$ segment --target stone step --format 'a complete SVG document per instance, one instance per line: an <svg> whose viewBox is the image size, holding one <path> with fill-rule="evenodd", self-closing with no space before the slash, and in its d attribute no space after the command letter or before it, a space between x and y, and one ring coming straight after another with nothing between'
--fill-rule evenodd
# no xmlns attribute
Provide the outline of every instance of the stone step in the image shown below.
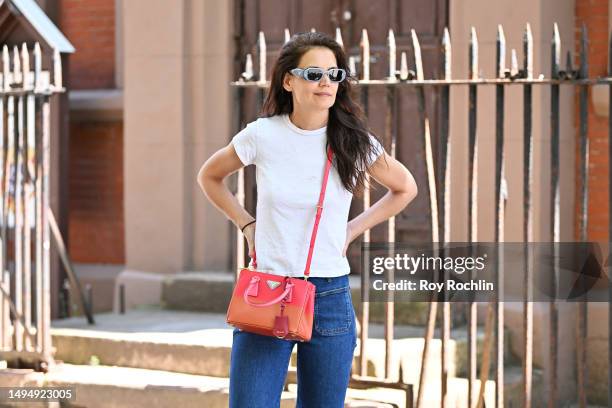
<svg viewBox="0 0 612 408"><path fill-rule="evenodd" d="M53 367L47 374L31 372L31 370L0 370L0 378L4 384L15 386L75 387L75 399L70 401L70 406L94 408L100 407L121 408L132 408L169 407L173 406L186 407L227 408L229 401L229 380L225 378L202 376L157 370L99 365L76 365L61 363ZM371 398L375 393L359 390L357 397L352 397L356 390L348 389L345 408L393 408L390 404L381 402ZM296 390L282 392L280 408L294 408L296 401ZM34 403L30 406L39 406L59 407L58 402L46 404ZM29 407L30 405L19 402L18 407Z"/></svg>
<svg viewBox="0 0 612 408"><path fill-rule="evenodd" d="M232 341L232 328L225 323L225 315L153 309L128 310L124 315L109 313L95 315L96 325L90 327L82 316L53 321L51 331L57 351L56 358L72 364L89 364L92 358L97 359L101 364L174 371L193 374L225 377L229 376L229 359ZM393 340L391 378L397 381L400 365L402 369L404 382L411 383L418 381L422 356L424 328L417 326L395 326ZM370 324L369 333L370 337L366 345L368 360L367 376L384 376L385 356L384 327L379 324ZM467 333L465 327L451 330L452 339L449 344L450 366L450 376L467 376ZM440 376L441 340L434 338L431 344L427 380L438 380ZM484 337L483 331L479 329L478 333L479 351ZM360 345L355 350L355 367L358 367ZM506 350L507 364L512 364L511 353ZM292 360L295 365L295 351ZM433 335L439 336L437 329Z"/></svg>
<svg viewBox="0 0 612 408"><path fill-rule="evenodd" d="M522 366L505 366L504 371L504 406L511 407L523 406ZM468 407L469 382L467 378L455 377L449 379L449 407ZM423 407L440 406L441 381L439 377L431 378L425 382L425 387ZM397 390L382 388L368 389L368 395L372 398L400 406L404 406L404 393ZM544 380L542 370L534 368L532 386L532 406L546 406L546 395L544 391ZM495 390L495 383L490 375L485 388L485 406L494 406ZM290 391L296 381L296 368L290 367L287 380ZM418 391L418 380L406 383L413 384L414 399L415 405ZM480 380L475 380L474 399L477 398L480 386ZM356 396L360 394L357 390L351 395Z"/></svg>
<svg viewBox="0 0 612 408"><path fill-rule="evenodd" d="M518 407L523 406L523 370L521 366L516 366L504 367L504 406L509 407ZM534 368L532 372L532 406L537 407L543 407L547 405L547 398L545 390L545 379L542 369ZM490 376L494 375L492 369Z"/></svg>
<svg viewBox="0 0 612 408"><path fill-rule="evenodd" d="M375 388L357 389L349 389L347 395L353 398L369 398L401 408L406 408L405 392L400 390L380 387ZM455 408L468 408L467 401L468 383L466 379L460 378L450 378L448 384L448 406ZM440 382L428 381L423 397L422 407L437 407L441 406L440 395ZM489 380L486 384L485 392L484 396L485 406L490 407L494 406L495 390L495 383ZM413 407L416 403L417 393L417 389L415 386L413 396ZM298 387L294 384L290 384L288 388L291 391L295 391ZM476 385L480 385L479 380Z"/></svg>
<svg viewBox="0 0 612 408"><path fill-rule="evenodd" d="M171 275L163 279L161 292L161 306L170 310L180 310L197 311L213 313L225 313L231 298L234 282L234 278L232 274L224 272L188 272ZM395 324L408 325L425 325L427 321L428 307L427 302L396 302L394 310ZM360 290L360 277L352 274L349 279L355 311L359 314L362 306ZM385 302L370 302L370 321L374 323L385 323ZM455 325L465 324L465 313L458 308L453 308L453 321Z"/></svg>
<svg viewBox="0 0 612 408"><path fill-rule="evenodd" d="M229 376L229 362L232 340L232 329L226 324L224 315L150 309L146 310L130 310L125 315L108 313L95 315L96 325L90 327L82 317L53 321L51 331L56 351L55 358L71 364L89 364L93 359L101 364L172 371L193 374L225 377ZM412 328L399 326L395 329L397 335L411 335L415 337L395 338L392 349L392 378L397 379L401 364L404 382L411 382L418 378L423 344L421 327ZM384 375L385 355L385 341L380 338L371 338L366 342L367 364L367 375L376 376ZM440 339L433 339L431 346L431 357L429 361L427 378L440 378ZM455 341L451 340L448 345L451 358L450 375L455 375ZM381 326L371 325L371 336L380 336L384 332ZM360 348L359 344L355 351L355 366L358 366ZM296 352L294 348L291 364L295 365Z"/></svg>
<svg viewBox="0 0 612 408"><path fill-rule="evenodd" d="M223 378L188 374L157 370L110 366L97 366L62 364L57 369L46 374L46 386L65 386L72 385L76 387L76 404L90 408L103 407L125 408L148 407L194 407L198 406L214 408L227 408L229 398L229 379ZM287 408L295 406L295 394L290 392L283 392L280 407Z"/></svg>
<svg viewBox="0 0 612 408"><path fill-rule="evenodd" d="M83 392L89 398L96 398L96 393L103 391L107 394L121 397L123 401L145 400L152 398L158 398L156 392L169 398L183 387L185 392L198 395L178 396L180 402L188 398L210 398L212 402L222 401L221 406L227 403L227 379L153 370L119 367L97 366L84 366L61 363L46 374L35 372L29 369L0 369L0 384L7 386L25 386L76 385L78 398ZM347 393L347 407L360 408L370 407L387 408L395 404L399 407L404 407L405 394L401 391L385 388L351 389ZM522 406L522 385L521 368L516 366L505 367L504 374L505 406ZM450 406L467 407L468 381L464 378L450 378L449 383L449 398ZM545 406L545 397L542 372L536 368L533 377L532 406ZM440 381L427 381L424 399L424 406L439 406ZM485 402L491 407L495 391L495 383L489 379L485 392ZM290 401L295 393L296 387L292 381L287 388L290 392L284 394L284 399ZM295 368L290 368L288 377L295 377ZM418 384L414 384L414 399L418 393ZM19 407L29 406L20 402ZM476 380L476 391L480 383ZM152 394L146 395L149 390Z"/></svg>
<svg viewBox="0 0 612 408"><path fill-rule="evenodd" d="M454 349L450 351L454 357L453 362L455 373L457 377L468 377L468 326L461 326L451 329L450 337L454 345ZM411 363L420 367L423 343L422 339L425 335L425 328L418 326L407 326L403 325L394 327L394 337L402 339L419 339L415 346L419 348L415 353L419 356ZM510 338L511 333L506 330L504 341L504 365L512 365L521 364L512 352ZM431 358L439 365L440 355L440 329L436 328L433 335L432 350ZM477 363L480 364L481 360L485 334L484 327L477 326ZM380 324L370 324L368 331L370 338L380 339L384 338L384 326ZM403 367L406 373L406 367Z"/></svg>

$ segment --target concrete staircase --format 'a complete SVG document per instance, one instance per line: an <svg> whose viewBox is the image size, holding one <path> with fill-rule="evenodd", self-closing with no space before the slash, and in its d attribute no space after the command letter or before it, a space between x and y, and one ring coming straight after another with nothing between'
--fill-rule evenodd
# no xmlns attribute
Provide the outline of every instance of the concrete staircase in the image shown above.
<svg viewBox="0 0 612 408"><path fill-rule="evenodd" d="M228 407L229 373L229 354L231 346L231 329L226 325L222 315L154 309L130 310L123 315L109 313L96 315L96 326L88 326L84 318L78 317L52 322L52 335L58 364L45 374L26 369L0 369L0 384L16 386L75 386L76 401L70 401L70 407L168 407L172 406L217 408ZM377 393L359 390L356 395L348 395L345 406L349 408L392 408L390 404L373 400L367 396ZM294 389L283 392L281 402L282 408L295 406L297 393ZM45 406L59 406L51 403Z"/></svg>
<svg viewBox="0 0 612 408"><path fill-rule="evenodd" d="M186 384L201 384L197 386L190 386L186 393L193 393L207 402L205 406L227 406L227 378L229 374L229 355L231 348L231 329L225 323L223 314L150 309L130 310L126 315L108 314L96 315L96 327L88 327L82 317L53 322L52 332L54 344L57 349L56 358L64 362L63 369L47 377L56 384L76 383L85 389L107 389L107 396L129 393L137 401L169 398L174 401L177 384L184 380ZM396 326L393 346L392 379L397 381L401 366L404 383L413 384L416 396L423 343L423 326ZM466 348L465 330L455 329L449 347L451 362L449 397L454 406L467 406L467 379L455 377L456 373L466 372L465 359L458 351ZM347 407L374 407L396 405L403 408L405 395L401 391L378 388L348 390ZM367 351L368 376L384 376L384 345L382 324L371 324ZM439 405L440 375L440 339L434 339L432 343L424 406ZM506 390L509 406L517 406L520 396L520 367L509 366L506 370ZM288 378L289 388L283 397L291 407L295 402L295 370L290 367ZM495 383L488 381L486 389L487 402L493 402ZM536 372L535 384L542 384ZM358 345L355 357L357 363L360 349ZM290 366L295 367L295 351ZM482 341L483 333L480 329L478 341ZM174 387L172 393L163 386ZM95 395L93 390L91 395L84 391L82 396ZM85 406L96 406L90 400ZM508 375L513 371L519 372L516 376Z"/></svg>

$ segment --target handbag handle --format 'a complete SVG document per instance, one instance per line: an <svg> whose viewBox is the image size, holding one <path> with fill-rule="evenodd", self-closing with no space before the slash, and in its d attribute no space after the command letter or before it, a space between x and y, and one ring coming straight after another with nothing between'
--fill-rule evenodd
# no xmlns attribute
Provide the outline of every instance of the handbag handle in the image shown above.
<svg viewBox="0 0 612 408"><path fill-rule="evenodd" d="M244 301L248 304L255 307L267 307L280 302L291 293L293 286L292 282L287 282L285 289L283 293L277 297L267 302L261 303L255 303L250 300L249 295L249 291L248 289L244 291L243 296ZM249 285L258 284L259 280L255 281L251 281Z"/></svg>
<svg viewBox="0 0 612 408"><path fill-rule="evenodd" d="M308 277L310 273L310 266L319 223L321 216L327 183L332 162L333 152L329 146L327 152L327 160L321 189L318 202L315 220L311 236L308 255L304 272L304 276ZM253 268L257 268L255 247L254 247L252 260L253 264Z"/></svg>

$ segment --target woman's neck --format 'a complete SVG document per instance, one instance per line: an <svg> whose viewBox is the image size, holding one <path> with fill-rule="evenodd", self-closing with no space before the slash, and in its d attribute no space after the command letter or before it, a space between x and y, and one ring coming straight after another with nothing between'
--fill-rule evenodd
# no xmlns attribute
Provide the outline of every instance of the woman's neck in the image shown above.
<svg viewBox="0 0 612 408"><path fill-rule="evenodd" d="M328 121L329 114L329 110L324 110L316 112L310 112L306 114L295 110L288 115L292 123L299 128L305 130L316 130L326 126Z"/></svg>

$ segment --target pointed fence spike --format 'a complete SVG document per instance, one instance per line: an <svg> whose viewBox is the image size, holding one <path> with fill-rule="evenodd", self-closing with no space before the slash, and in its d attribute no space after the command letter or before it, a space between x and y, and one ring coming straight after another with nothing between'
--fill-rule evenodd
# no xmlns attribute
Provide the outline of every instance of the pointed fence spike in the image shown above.
<svg viewBox="0 0 612 408"><path fill-rule="evenodd" d="M243 72L242 76L245 80L250 81L253 77L254 76L253 71L253 63L252 56L249 52L246 57L245 67L245 71Z"/></svg>
<svg viewBox="0 0 612 408"><path fill-rule="evenodd" d="M533 79L533 37L530 24L527 22L523 38L524 67L523 68L525 72L524 77L528 79Z"/></svg>
<svg viewBox="0 0 612 408"><path fill-rule="evenodd" d="M478 73L479 69L478 62L478 43L477 34L475 29L472 25L470 32L469 60L470 68L469 67L470 76L472 80L478 79Z"/></svg>
<svg viewBox="0 0 612 408"><path fill-rule="evenodd" d="M411 28L411 36L413 45L416 76L417 81L422 81L424 78L423 67L420 44L415 30Z"/></svg>
<svg viewBox="0 0 612 408"><path fill-rule="evenodd" d="M445 26L442 40L443 54L444 80L452 80L451 62L452 64L452 50L449 31Z"/></svg>
<svg viewBox="0 0 612 408"><path fill-rule="evenodd" d="M349 56L349 63L348 61L349 67L349 71L351 76L356 76L357 73L356 66L355 56Z"/></svg>
<svg viewBox="0 0 612 408"><path fill-rule="evenodd" d="M566 53L566 66L565 75L567 79L571 79L573 76L573 68L571 51L569 49Z"/></svg>
<svg viewBox="0 0 612 408"><path fill-rule="evenodd" d="M587 28L584 21L581 28L581 40L580 59L579 78L588 78L588 33Z"/></svg>
<svg viewBox="0 0 612 408"><path fill-rule="evenodd" d="M34 51L33 55L34 59L34 89L38 91L42 88L42 80L41 76L42 68L42 56L40 44L37 41L34 46Z"/></svg>
<svg viewBox="0 0 612 408"><path fill-rule="evenodd" d="M505 78L505 73L506 69L505 62L506 42L504 33L503 28L499 23L497 31L496 49L497 55L496 54L497 62L497 78Z"/></svg>
<svg viewBox="0 0 612 408"><path fill-rule="evenodd" d="M286 43L290 40L291 34L290 36L290 32L288 28L285 28L284 31L284 43Z"/></svg>
<svg viewBox="0 0 612 408"><path fill-rule="evenodd" d="M11 75L10 70L10 56L8 48L8 46L4 44L2 52L3 66L3 87L4 91L8 91L10 88L10 79Z"/></svg>
<svg viewBox="0 0 612 408"><path fill-rule="evenodd" d="M340 27L336 27L335 34L335 40L343 49L344 47L343 39L342 36L341 29Z"/></svg>
<svg viewBox="0 0 612 408"><path fill-rule="evenodd" d="M551 46L551 77L556 79L559 75L560 66L561 50L561 44L559 32L557 23L555 22L553 26L553 36Z"/></svg>
<svg viewBox="0 0 612 408"><path fill-rule="evenodd" d="M259 56L258 54L259 62L259 82L266 82L266 62L267 52L265 36L263 31L260 31L258 38L258 48Z"/></svg>
<svg viewBox="0 0 612 408"><path fill-rule="evenodd" d="M362 79L366 81L370 79L370 47L367 29L363 29L362 32L361 46L362 56Z"/></svg>
<svg viewBox="0 0 612 408"><path fill-rule="evenodd" d="M58 49L55 49L53 55L54 78L54 87L60 90L63 86L62 79L62 70L61 57L60 53Z"/></svg>
<svg viewBox="0 0 612 408"><path fill-rule="evenodd" d="M23 78L23 85L24 89L31 89L30 80L30 61L28 48L26 43L23 41L21 49L22 72Z"/></svg>
<svg viewBox="0 0 612 408"><path fill-rule="evenodd" d="M516 50L513 48L511 51L511 68L510 73L512 78L516 78L518 74L518 62Z"/></svg>
<svg viewBox="0 0 612 408"><path fill-rule="evenodd" d="M21 67L19 51L17 45L13 45L13 72L14 84L18 84L22 82L21 73Z"/></svg>
<svg viewBox="0 0 612 408"><path fill-rule="evenodd" d="M403 80L407 80L408 78L408 72L407 55L405 51L404 50L401 54L400 71L400 79Z"/></svg>
<svg viewBox="0 0 612 408"><path fill-rule="evenodd" d="M396 43L394 33L392 29L389 29L388 34L388 39L387 37L388 42L389 56L389 69L388 76L389 80L396 80Z"/></svg>

